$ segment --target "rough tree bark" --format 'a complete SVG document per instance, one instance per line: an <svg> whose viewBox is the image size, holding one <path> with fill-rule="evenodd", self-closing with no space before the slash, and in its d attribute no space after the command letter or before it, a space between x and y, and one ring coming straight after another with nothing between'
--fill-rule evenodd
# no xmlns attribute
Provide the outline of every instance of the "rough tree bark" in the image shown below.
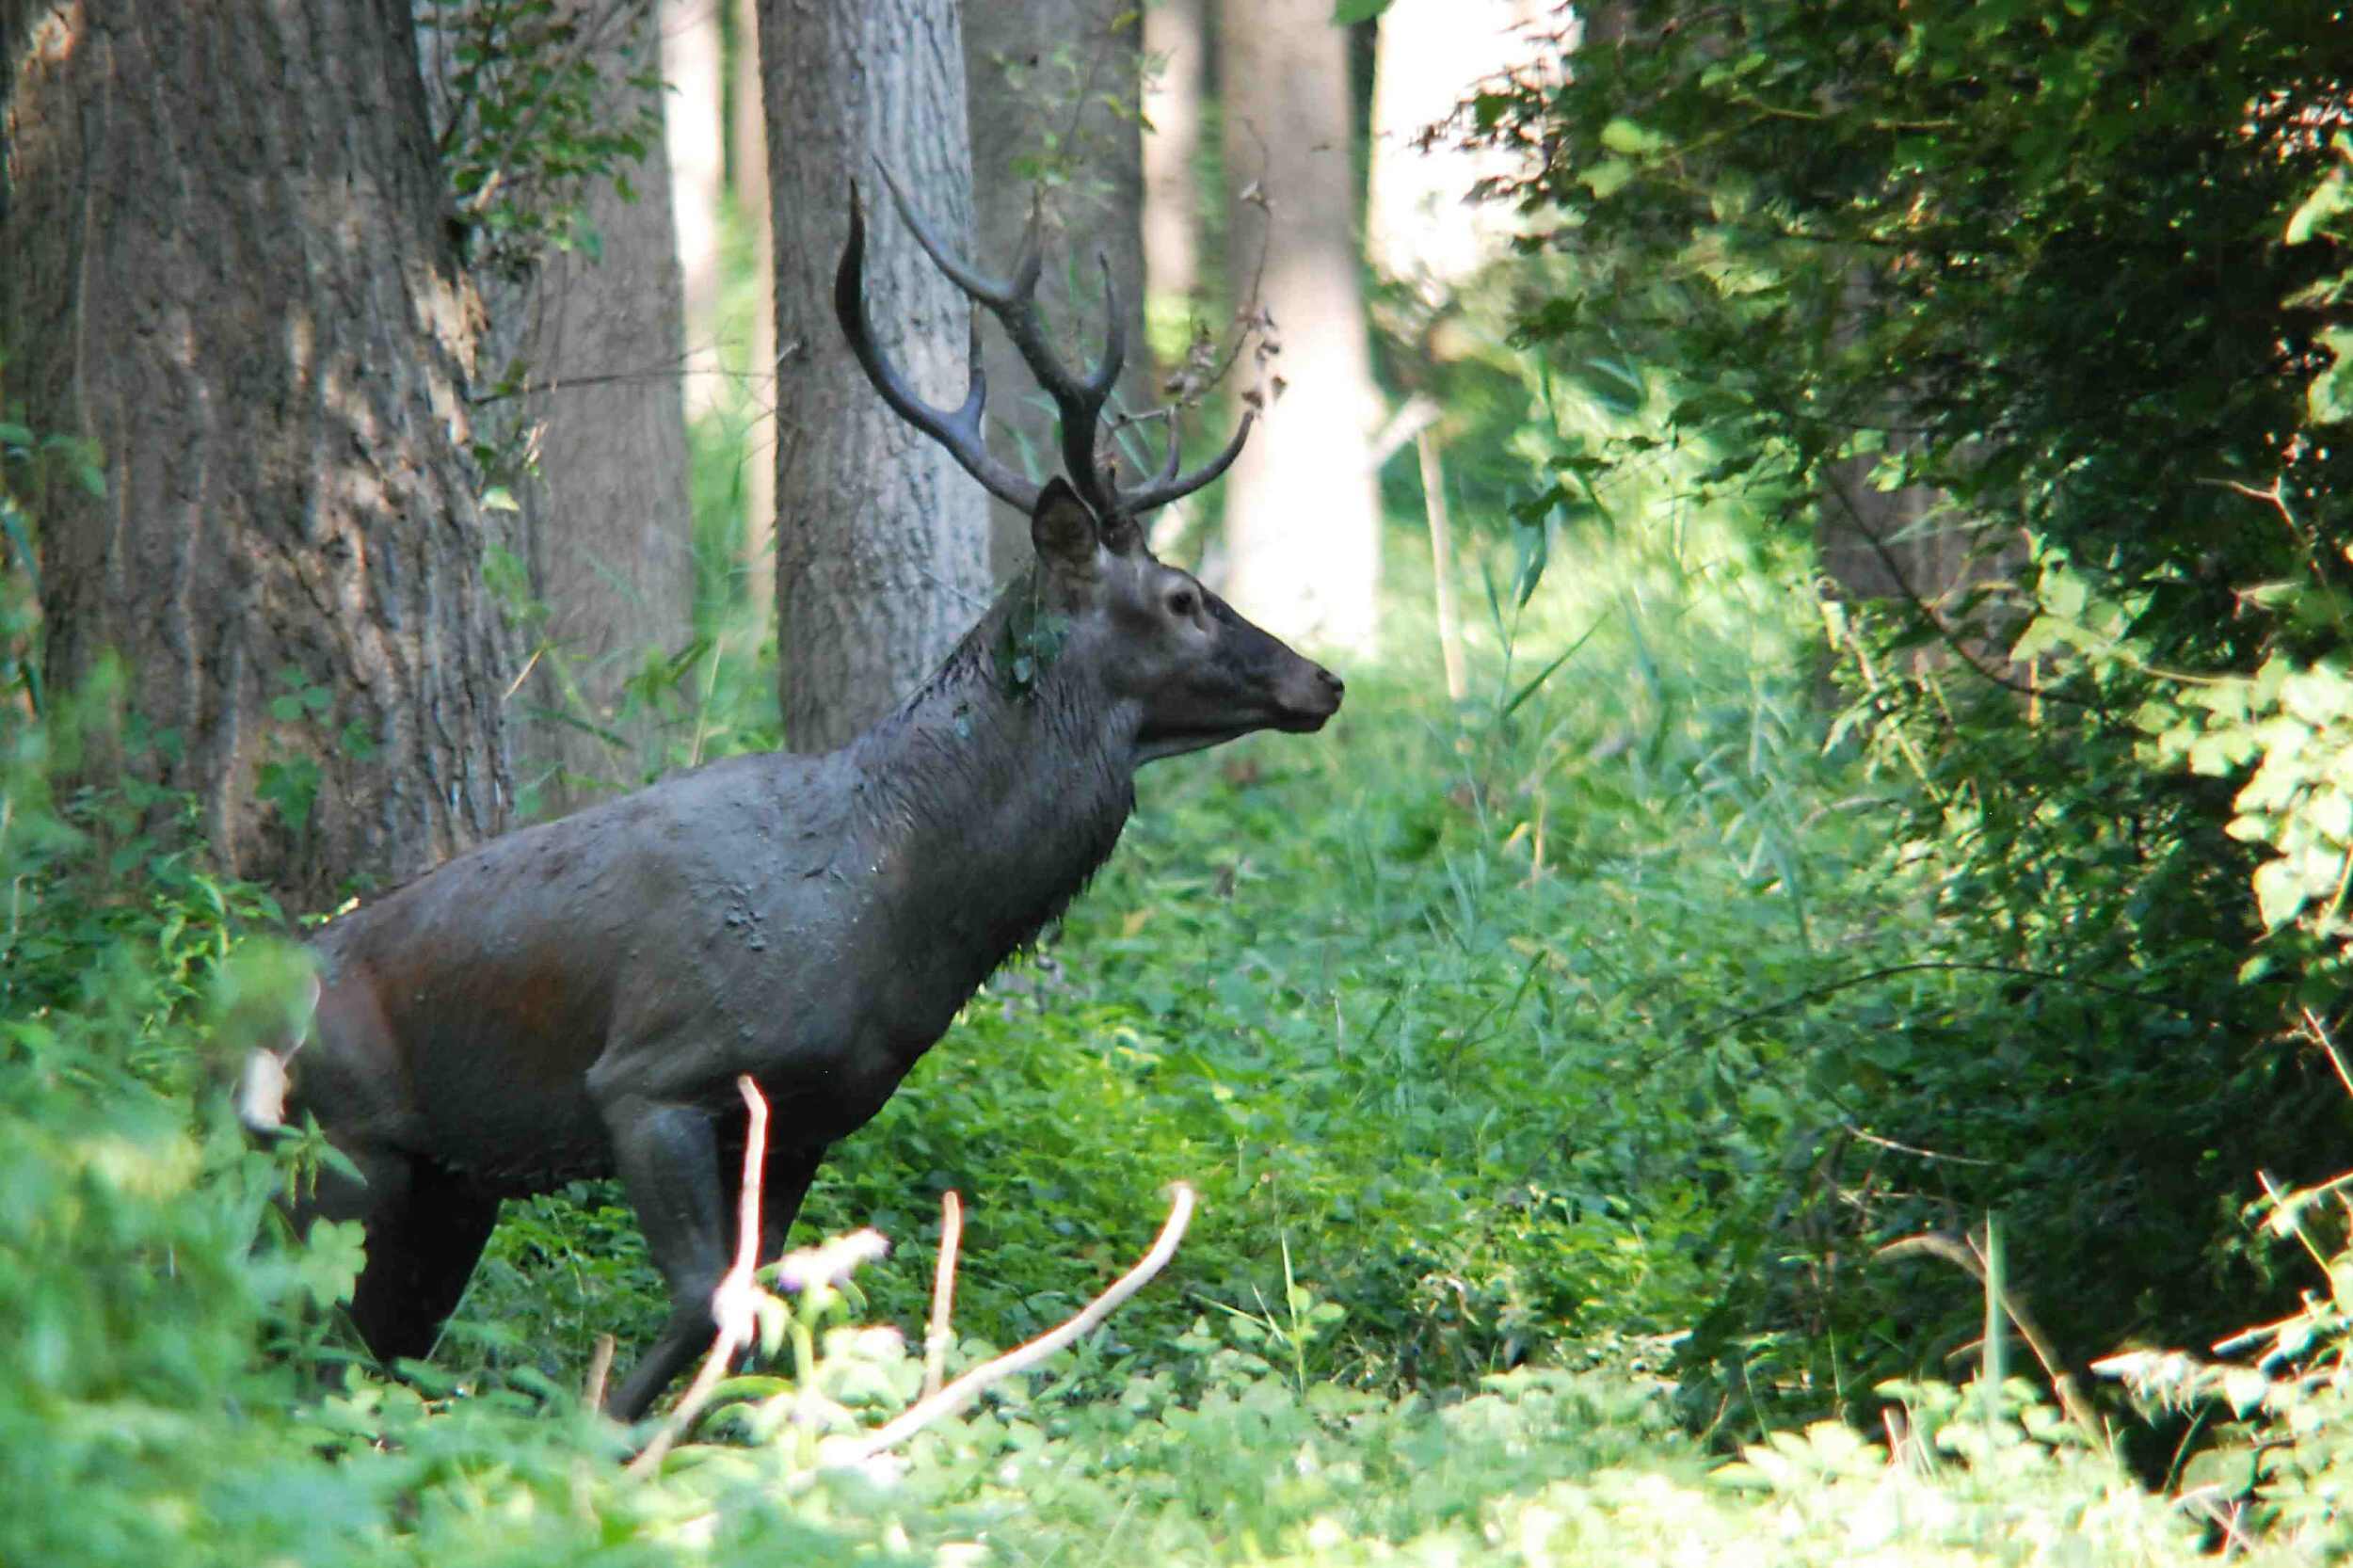
<svg viewBox="0 0 2353 1568"><path fill-rule="evenodd" d="M1378 412L1361 292L1346 41L1326 0L1223 0L1219 34L1228 213L1228 276L1246 287L1264 235L1264 270L1260 296L1282 350L1272 365L1266 419L1225 480L1226 596L1239 610L1280 636L1362 648L1373 639L1379 570L1379 517L1369 440Z"/></svg>
<svg viewBox="0 0 2353 1568"><path fill-rule="evenodd" d="M625 170L636 199L626 200L613 177L589 176L574 191L532 193L550 201L576 195L594 246L538 249L520 269L503 258L476 268L476 285L487 303L486 362L521 371L521 391L486 406L479 426L509 459L527 450L536 459L527 472L507 464L498 475L520 506L523 560L529 571L528 681L511 696L508 717L523 801L536 815L553 814L648 780L658 768L659 732L644 711L624 718L624 683L642 667L648 651L682 644L691 625L692 536L681 379L684 344L682 288L667 160L659 145ZM661 44L652 0L577 0L555 14L571 31L538 41L550 62L584 58L597 70L596 121L622 125L650 102L659 111L669 98L629 80L659 70ZM428 95L447 113L436 69L446 52L427 49Z"/></svg>
<svg viewBox="0 0 2353 1568"><path fill-rule="evenodd" d="M0 345L7 353L5 399L44 430L87 436L104 456L107 494L52 493L43 507L42 594L52 689L70 692L117 651L128 703L155 743L118 758L133 774L195 795L218 863L275 888L295 906L317 906L355 881L393 882L498 829L510 788L499 711L509 650L482 568L489 529L476 504L463 386L472 369L479 311L452 253L408 6L367 0L251 0L198 8L106 0L9 0L2 7L7 198L0 215Z"/></svg>
<svg viewBox="0 0 2353 1568"><path fill-rule="evenodd" d="M1007 272L1017 255L1045 174L1041 232L1048 271L1041 293L1052 305L1072 363L1091 362L1103 343L1096 250L1108 259L1122 312L1129 352L1112 407L1137 412L1151 405L1150 357L1144 344L1143 172L1140 120L1141 25L1133 0L1000 0L967 9L964 26L974 184L976 256L989 271ZM1056 425L1011 344L992 324L984 338L992 442L1002 456L1043 475L1055 468ZM990 555L995 577L1008 578L1030 559L1030 520L1003 503L992 503ZM1075 280L1076 292L1064 294L1055 280Z"/></svg>
<svg viewBox="0 0 2353 1568"><path fill-rule="evenodd" d="M851 181L856 180L871 216L867 279L878 345L929 401L952 407L963 399L969 311L964 298L923 258L882 193L873 161L886 158L936 232L968 252L972 227L965 84L957 6L951 0L761 0L760 44L768 125L779 338L776 576L781 704L788 745L817 752L840 745L895 705L941 660L984 605L987 585L985 495L941 449L893 417L857 371L834 321L831 286L846 232Z"/></svg>

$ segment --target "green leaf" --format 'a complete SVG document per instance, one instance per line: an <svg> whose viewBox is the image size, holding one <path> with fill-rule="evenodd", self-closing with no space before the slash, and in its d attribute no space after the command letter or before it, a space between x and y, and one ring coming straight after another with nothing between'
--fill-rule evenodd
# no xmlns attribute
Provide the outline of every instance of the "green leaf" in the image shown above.
<svg viewBox="0 0 2353 1568"><path fill-rule="evenodd" d="M1634 165L1625 159L1613 157L1600 160L1584 166L1578 172L1578 180L1590 189L1596 200L1607 200L1634 178L1636 171Z"/></svg>
<svg viewBox="0 0 2353 1568"><path fill-rule="evenodd" d="M1597 621L1534 677L1521 686L1499 712L1498 718L1508 718L1529 700L1545 682L1575 655L1600 628L1602 621Z"/></svg>
<svg viewBox="0 0 2353 1568"><path fill-rule="evenodd" d="M2293 920L2313 896L2313 891L2297 876L2293 864L2285 858L2275 858L2258 867L2251 877L2261 917L2267 929L2276 931Z"/></svg>
<svg viewBox="0 0 2353 1568"><path fill-rule="evenodd" d="M1331 21L1337 25L1351 25L1378 19L1389 7L1393 0L1336 0Z"/></svg>
<svg viewBox="0 0 2353 1568"><path fill-rule="evenodd" d="M1612 152L1636 157L1655 155L1670 145L1666 137L1625 118L1618 117L1607 122L1598 136L1603 146Z"/></svg>
<svg viewBox="0 0 2353 1568"><path fill-rule="evenodd" d="M2332 171L2293 215L2285 230L2285 243L2292 246L2306 243L2345 215L2353 212L2353 181L2347 181L2345 169L2341 168Z"/></svg>
<svg viewBox="0 0 2353 1568"><path fill-rule="evenodd" d="M2353 420L2353 328L2330 327L2319 333L2320 340L2333 356L2333 362L2312 380L2307 396L2309 412L2315 423L2333 424Z"/></svg>

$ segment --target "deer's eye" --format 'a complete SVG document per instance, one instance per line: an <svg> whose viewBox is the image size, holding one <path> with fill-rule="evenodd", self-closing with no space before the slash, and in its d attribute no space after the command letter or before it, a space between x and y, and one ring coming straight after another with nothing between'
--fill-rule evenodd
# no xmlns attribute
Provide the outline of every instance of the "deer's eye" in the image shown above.
<svg viewBox="0 0 2353 1568"><path fill-rule="evenodd" d="M1173 618L1191 619L1195 616L1199 608L1199 600L1194 590L1189 586L1181 586L1171 591L1166 600L1166 608Z"/></svg>

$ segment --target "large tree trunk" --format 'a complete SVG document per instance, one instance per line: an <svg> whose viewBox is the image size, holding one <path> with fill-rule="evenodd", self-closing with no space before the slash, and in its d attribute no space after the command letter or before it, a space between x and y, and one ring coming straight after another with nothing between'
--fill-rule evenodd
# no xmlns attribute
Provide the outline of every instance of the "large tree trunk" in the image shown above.
<svg viewBox="0 0 2353 1568"><path fill-rule="evenodd" d="M1113 407L1138 411L1151 403L1150 356L1144 343L1143 174L1140 119L1141 26L1133 0L996 0L966 9L965 27L978 259L987 272L1009 273L1039 200L1042 243L1049 263L1044 296L1057 304L1072 364L1092 362L1102 342L1096 250L1108 258L1129 351ZM992 328L984 338L993 445L1019 467L1027 460L1042 475L1057 469L1056 418L1035 398L1033 383L1009 341ZM1030 557L1030 520L1009 505L992 503L991 564L1000 581L1021 568ZM1066 296L1051 280L1076 277L1077 297Z"/></svg>
<svg viewBox="0 0 2353 1568"><path fill-rule="evenodd" d="M667 650L685 641L691 621L693 536L681 387L683 300L668 164L659 145L627 170L636 200L625 200L613 176L587 176L575 189L534 192L536 201L579 200L591 245L537 248L523 266L495 255L476 274L488 311L488 362L520 369L520 393L490 404L481 424L509 464L498 476L520 505L531 602L530 678L508 707L523 806L533 815L553 814L646 781L660 770L660 732L647 710L629 711L623 688L652 650ZM629 81L660 70L661 41L652 0L574 0L552 17L547 37L518 40L557 66L583 59L598 72L596 122L622 126L649 105L659 116L668 98ZM524 451L536 459L525 472L513 462ZM427 86L447 113L447 94Z"/></svg>
<svg viewBox="0 0 2353 1568"><path fill-rule="evenodd" d="M1219 31L1226 179L1229 189L1227 277L1245 290L1265 245L1260 296L1282 351L1272 362L1265 420L1225 479L1226 596L1239 610L1278 635L1349 647L1367 647L1373 635L1379 568L1379 514L1369 441L1377 412L1360 283L1346 40L1326 0L1225 0ZM1254 186L1270 205L1263 217L1247 197Z"/></svg>
<svg viewBox="0 0 2353 1568"><path fill-rule="evenodd" d="M10 0L5 7L7 198L0 224L0 340L8 352L6 397L41 429L90 439L105 464L104 498L58 488L41 498L43 607L52 688L71 692L118 651L137 726L119 760L135 776L195 794L217 861L303 906L326 902L350 883L402 879L499 828L510 788L500 715L508 648L483 570L487 530L469 462L466 400L479 312L452 254L408 7L362 0L282 0L206 6Z"/></svg>
<svg viewBox="0 0 2353 1568"><path fill-rule="evenodd" d="M1143 140L1144 191L1142 228L1151 315L1157 323L1165 314L1179 326L1203 304L1204 282L1200 259L1201 195L1197 164L1202 144L1209 50L1207 0L1157 0L1144 10L1144 50L1148 64L1143 113L1149 131ZM1156 333L1155 346L1171 361L1181 360L1185 346L1181 332Z"/></svg>
<svg viewBox="0 0 2353 1568"><path fill-rule="evenodd" d="M987 586L985 496L941 448L893 417L864 380L835 325L831 287L846 233L851 184L856 179L870 216L866 277L878 345L929 401L952 407L962 401L969 306L930 264L892 213L872 168L883 157L948 243L968 248L972 224L963 56L954 0L761 0L760 44L767 115L776 267L778 477L776 563L780 696L787 744L807 752L835 748L891 709L943 658L984 605Z"/></svg>

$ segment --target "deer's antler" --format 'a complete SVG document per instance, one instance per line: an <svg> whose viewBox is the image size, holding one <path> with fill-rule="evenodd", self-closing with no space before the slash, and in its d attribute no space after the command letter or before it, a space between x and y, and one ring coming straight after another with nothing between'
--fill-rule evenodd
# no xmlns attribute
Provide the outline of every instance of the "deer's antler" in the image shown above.
<svg viewBox="0 0 2353 1568"><path fill-rule="evenodd" d="M1107 257L1099 254L1108 330L1103 353L1091 372L1080 378L1061 362L1050 349L1034 295L1042 269L1035 211L1012 279L1002 281L979 273L953 255L920 216L888 166L879 166L893 203L925 254L961 292L999 318L1019 355L1057 409L1064 466L1073 486L1105 521L1129 519L1196 490L1218 477L1239 455L1252 425L1248 413L1224 451L1198 469L1182 474L1176 424L1171 417L1166 460L1152 480L1126 491L1106 481L1096 461L1095 447L1101 415L1125 359L1125 332ZM887 363L876 346L863 291L864 224L857 188L853 182L849 236L836 280L836 311L854 355L886 403L911 424L936 440L993 495L1026 512L1033 509L1041 489L988 453L982 423L986 390L981 357L977 313L973 319L967 397L953 413L929 405Z"/></svg>

